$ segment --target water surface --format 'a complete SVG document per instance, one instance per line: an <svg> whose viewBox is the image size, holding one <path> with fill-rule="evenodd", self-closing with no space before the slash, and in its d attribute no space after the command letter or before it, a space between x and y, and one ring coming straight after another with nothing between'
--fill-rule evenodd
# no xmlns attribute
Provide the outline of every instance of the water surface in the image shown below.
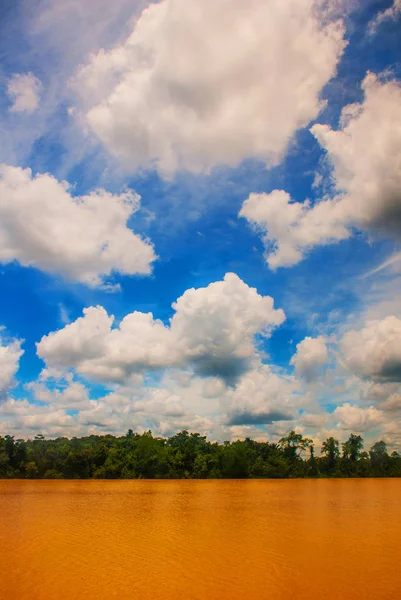
<svg viewBox="0 0 401 600"><path fill-rule="evenodd" d="M135 481L0 481L0 597L16 600L74 600L138 599L193 600L197 599L342 600L395 600L401 597L401 480L363 480Z"/></svg>

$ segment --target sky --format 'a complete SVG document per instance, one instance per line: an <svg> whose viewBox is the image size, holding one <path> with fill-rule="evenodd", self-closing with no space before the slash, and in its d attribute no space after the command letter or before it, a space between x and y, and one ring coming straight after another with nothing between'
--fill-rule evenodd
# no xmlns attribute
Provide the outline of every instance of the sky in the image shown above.
<svg viewBox="0 0 401 600"><path fill-rule="evenodd" d="M275 441L292 429L315 440L317 451L328 436L345 441L352 432L361 434L368 445L381 438L393 449L401 448L401 0L165 0L151 5L144 1L109 0L5 0L0 7L0 431L20 438L123 434L129 429L167 437L186 428L218 441L250 438Z"/></svg>

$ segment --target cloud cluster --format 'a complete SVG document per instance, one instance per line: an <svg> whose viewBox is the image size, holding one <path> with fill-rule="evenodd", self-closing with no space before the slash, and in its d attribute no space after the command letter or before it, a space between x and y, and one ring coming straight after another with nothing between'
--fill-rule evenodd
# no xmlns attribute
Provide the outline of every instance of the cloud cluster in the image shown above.
<svg viewBox="0 0 401 600"><path fill-rule="evenodd" d="M89 391L83 383L73 380L72 374L68 374L66 377L58 382L58 387L51 388L42 380L27 384L27 388L33 392L36 400L42 403L47 404L53 409L72 410L82 410L91 407L91 401L89 397Z"/></svg>
<svg viewBox="0 0 401 600"><path fill-rule="evenodd" d="M218 440L243 438L249 436L255 439L277 439L293 428L313 438L319 448L323 439L331 435L344 440L351 431L363 434L368 445L371 435L381 435L394 448L398 443L390 424L399 423L401 404L401 387L399 382L385 382L360 379L356 376L343 381L343 387L336 385L336 402L340 405L329 413L319 406L319 389L309 386L308 376L317 363L323 367L321 339L306 338L298 346L295 356L299 373L303 375L303 381L272 366L262 364L256 357L250 364L250 369L237 377L232 386L218 376L205 378L196 374L189 360L174 365L170 362L159 380L151 377L145 381L140 377L129 375L127 370L125 379L119 380L113 391L95 399L90 399L90 390L70 372L59 379L51 378L52 365L44 377L28 386L37 403L9 398L0 408L0 429L21 436L43 432L49 436L99 434L106 432L121 434L131 428L139 432L150 428L158 435L169 436L184 428L198 431L202 434ZM75 372L82 373L85 368L84 361L76 362L84 345L77 328L71 337L77 344L69 343L68 354L61 359L71 364L75 362ZM109 353L102 366L108 361L117 347L111 348L107 332L97 330L99 338L105 334ZM98 348L99 339L86 335L86 355L90 347ZM124 338L126 353L131 357L129 340ZM341 345L342 360L346 360L345 350ZM88 378L99 378L99 370L96 376L89 374ZM114 329L118 337L122 334L119 329Z"/></svg>
<svg viewBox="0 0 401 600"><path fill-rule="evenodd" d="M16 74L12 75L7 84L7 95L12 103L9 110L16 113L24 112L30 114L34 112L38 108L42 86L40 80L31 73L25 74Z"/></svg>
<svg viewBox="0 0 401 600"><path fill-rule="evenodd" d="M343 23L329 18L325 0L283 0L267 4L264 0L252 0L245 6L242 0L164 0L145 9L127 40L109 51L101 50L79 69L72 84L81 96L86 122L110 152L122 160L129 169L140 167L154 167L164 174L179 170L206 171L218 164L236 165L245 158L255 157L272 166L280 160L296 130L305 126L318 115L322 106L320 94L326 83L335 75L337 64L345 47Z"/></svg>
<svg viewBox="0 0 401 600"><path fill-rule="evenodd" d="M266 428L278 428L284 432L292 426L291 422L297 415L299 385L294 378L273 372L269 366L259 364L240 377L235 388L226 385L218 378L203 378L181 369L168 369L156 385L144 385L140 382L117 386L115 390L95 399L90 399L90 391L71 375L58 380L39 380L27 385L35 400L34 405L26 400L15 400L11 398L0 407L0 430L26 436L41 432L51 436L100 434L107 432L122 434L130 428L140 432L151 428L156 435L169 436L183 429L195 430L216 440L235 439L249 435L267 438ZM72 415L68 412L72 410L77 412Z"/></svg>
<svg viewBox="0 0 401 600"><path fill-rule="evenodd" d="M41 429L52 435L65 434L76 435L109 431L120 434L130 427L140 431L150 428L158 435L170 435L183 428L194 429L215 439L223 440L249 436L276 439L295 427L313 436L317 444L330 434L344 439L349 431L362 433L370 439L370 432L384 432L390 423L398 422L401 412L401 383L399 375L401 321L395 317L368 322L360 329L346 332L338 342L338 371L331 374L337 408L327 413L318 403L327 401L327 384L319 376L330 358L324 337L307 337L299 343L290 362L295 368L294 376L261 361L254 338L255 334L268 335L284 318L282 311L274 310L272 298L261 296L232 273L204 288L187 290L173 305L175 311L168 326L147 314L136 312L127 315L116 328L111 317L100 307L86 308L84 316L60 330L45 336L37 345L38 355L47 363L42 378L28 386L41 406L10 400L2 407L1 418L12 431L34 433ZM84 382L75 380L77 375L87 379L112 384L113 392L92 400ZM389 429L385 439L392 445L398 442ZM340 369L344 364L354 373L351 377ZM162 369L160 378L151 373ZM72 409L78 412L72 416L68 412Z"/></svg>
<svg viewBox="0 0 401 600"><path fill-rule="evenodd" d="M17 261L24 266L33 266L50 273L60 274L68 279L81 282L94 287L102 285L104 278L116 271L122 274L150 274L152 261L156 258L152 245L128 228L127 221L139 207L140 197L130 191L117 196L100 189L83 196L73 196L71 187L65 182L60 182L49 174L33 175L30 169L0 165L0 263Z"/></svg>
<svg viewBox="0 0 401 600"><path fill-rule="evenodd" d="M106 381L127 381L133 374L176 366L191 367L202 376L217 376L228 382L233 382L249 368L255 353L254 338L256 334L268 337L272 329L284 322L285 316L281 309L275 310L273 299L268 296L263 297L234 274L228 272L222 281L211 283L208 287L188 290L172 305L175 311L168 327L150 313L134 312L127 315L116 329L112 327L114 319L101 307L91 307L84 310L84 316L60 330L42 338L37 345L37 352L50 370L65 370L71 368L88 377Z"/></svg>
<svg viewBox="0 0 401 600"><path fill-rule="evenodd" d="M9 398L6 403L1 405L0 416L0 431L15 434L19 436L32 435L39 433L44 433L53 437L68 435L72 437L76 432L80 433L76 420L63 409L52 406L33 404L26 400L17 400Z"/></svg>
<svg viewBox="0 0 401 600"><path fill-rule="evenodd" d="M202 393L202 382L194 377L189 383L179 385L172 377L161 380L159 388L140 386L121 387L116 391L96 399L89 399L87 389L80 383L69 378L56 382L56 388L50 390L41 380L28 385L36 403L31 403L27 399L17 400L10 398L0 406L0 432L7 432L19 436L33 436L39 432L52 437L63 436L74 436L110 433L121 435L131 428L140 433L151 428L156 435L171 435L183 429L195 429L203 434L209 434L213 429L217 431L220 426L198 412L198 407L206 403Z"/></svg>
<svg viewBox="0 0 401 600"><path fill-rule="evenodd" d="M401 138L399 134L401 127L401 85L395 81L382 82L374 74L368 74L362 85L365 96L363 102L346 106L342 112L340 129L336 131L327 125L316 124L310 130L327 153L327 158L332 168L332 178L336 191L332 197L325 198L313 206L307 201L303 203L293 201L285 191L276 190L269 194L251 194L244 203L240 212L262 235L267 251L266 259L270 267L289 266L298 263L311 248L345 239L351 235L354 227L367 231L372 230L401 239Z"/></svg>
<svg viewBox="0 0 401 600"><path fill-rule="evenodd" d="M95 138L129 170L153 167L166 177L181 169L206 173L219 163L235 166L248 157L262 161L269 167L280 163L297 130L317 119L324 104L321 91L334 75L345 46L343 17L356 3L352 0L284 0L267 3L263 0L164 0L141 11L146 1L121 0L116 7L103 0L94 7L75 0L41 0L29 20L29 41L42 37L41 54L54 56L46 73L46 95L40 82L32 73L14 74L7 83L5 110L4 143L5 162L19 162L13 157L29 156L32 143L54 127L66 147L78 150L71 162L82 159ZM131 312L119 323L99 305L86 308L82 317L41 339L36 348L46 367L38 381L27 384L27 395L35 401L13 399L12 389L22 352L20 341L0 341L0 431L21 434L73 435L151 429L158 435L170 435L185 427L219 440L249 436L276 439L292 428L306 434L347 436L351 431L368 433L379 428L390 442L396 438L401 412L401 320L395 315L373 320L342 335L338 347L338 364L321 376L330 358L324 337L305 337L290 361L294 374L277 366L263 364L258 342L286 319L283 311L232 273L204 288L188 290L176 301L168 324L156 319L151 313ZM249 195L240 213L262 234L266 249L266 257L271 269L297 264L311 248L350 238L354 228L397 236L401 234L401 85L369 73L363 83L364 100L344 108L337 131L323 123L310 128L325 154L330 173L322 188L335 191L316 202L295 202L285 190ZM0 263L19 262L95 287L107 286L113 274L148 274L156 257L152 244L132 231L129 224L141 201L132 191L117 196L100 189L78 197L71 186L47 174L33 175L30 170L4 165L0 167ZM372 32L385 20L399 17L401 2L397 0L372 23ZM66 131L61 131L60 111L67 104L72 106ZM397 262L397 255L370 273L380 272ZM384 314L398 315L387 302ZM333 402L339 405L329 413L324 407ZM382 286L381 295L398 297ZM96 381L96 394L91 395L90 381ZM134 25L128 18L135 11L138 17ZM82 134L94 133L83 142Z"/></svg>

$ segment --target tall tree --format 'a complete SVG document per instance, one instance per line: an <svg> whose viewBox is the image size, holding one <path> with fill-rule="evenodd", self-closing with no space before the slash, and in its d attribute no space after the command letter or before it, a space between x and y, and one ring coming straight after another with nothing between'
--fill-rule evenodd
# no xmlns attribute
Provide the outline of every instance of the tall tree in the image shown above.
<svg viewBox="0 0 401 600"><path fill-rule="evenodd" d="M369 452L371 464L374 469L378 469L384 472L386 471L386 467L388 464L388 460L389 458L387 450L387 444L382 440L373 444Z"/></svg>
<svg viewBox="0 0 401 600"><path fill-rule="evenodd" d="M322 455L324 455L326 459L328 473L331 474L334 470L337 464L340 454L339 445L339 441L333 437L329 437L323 442L321 450Z"/></svg>
<svg viewBox="0 0 401 600"><path fill-rule="evenodd" d="M293 429L288 434L280 439L278 443L278 446L290 460L294 460L300 457L303 452L313 444L312 440L308 438L304 438L301 434L297 434Z"/></svg>
<svg viewBox="0 0 401 600"><path fill-rule="evenodd" d="M343 443L343 454L344 458L348 459L352 462L357 461L360 453L363 448L363 443L364 445L363 439L360 435L356 435L352 433L351 434L347 441Z"/></svg>

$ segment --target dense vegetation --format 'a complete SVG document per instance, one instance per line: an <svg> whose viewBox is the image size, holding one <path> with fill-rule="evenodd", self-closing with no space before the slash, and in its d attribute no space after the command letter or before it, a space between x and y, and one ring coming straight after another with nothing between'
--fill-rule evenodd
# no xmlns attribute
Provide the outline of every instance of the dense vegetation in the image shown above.
<svg viewBox="0 0 401 600"><path fill-rule="evenodd" d="M312 441L292 431L276 444L256 442L250 439L234 442L212 443L198 433L189 433L185 430L167 439L152 436L151 431L138 435L131 430L124 436L116 437L109 435L67 439L63 437L47 441L43 435L36 435L35 439L26 441L7 435L0 438L0 478L86 479L91 478L124 479L139 478L259 478L320 477L401 477L401 456L395 451L389 456L385 442L381 441L374 444L368 452L363 450L363 438L352 433L348 440L340 446L339 441L331 437L323 443L320 456L316 458Z"/></svg>

